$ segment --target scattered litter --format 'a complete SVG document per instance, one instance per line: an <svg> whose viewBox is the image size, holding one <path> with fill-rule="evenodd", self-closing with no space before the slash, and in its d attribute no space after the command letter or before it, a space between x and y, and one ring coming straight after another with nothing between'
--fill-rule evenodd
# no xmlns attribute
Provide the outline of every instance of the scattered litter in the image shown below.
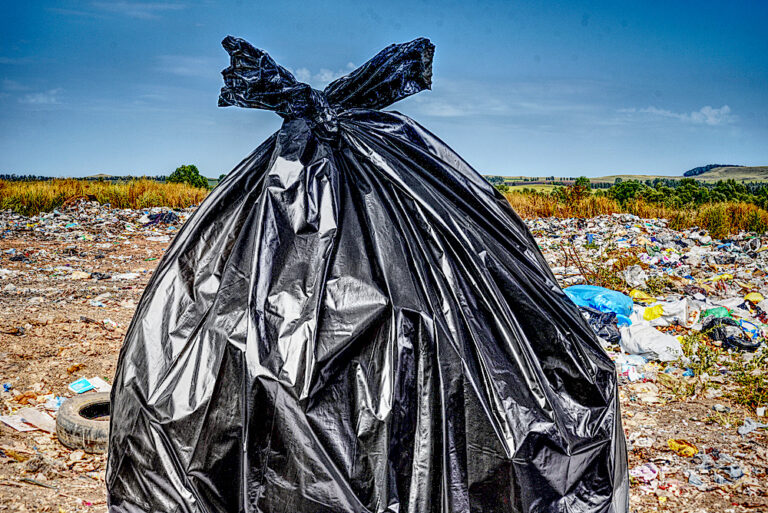
<svg viewBox="0 0 768 513"><path fill-rule="evenodd" d="M22 409L17 412L17 415L20 415L26 423L44 431L51 433L55 432L55 421L46 413L36 409L27 407Z"/></svg>
<svg viewBox="0 0 768 513"><path fill-rule="evenodd" d="M744 436L758 429L768 428L768 424L757 422L752 420L751 418L747 417L744 420L744 424L737 429L738 434Z"/></svg>
<svg viewBox="0 0 768 513"><path fill-rule="evenodd" d="M80 394L95 389L94 385L86 378L82 377L77 380L73 382L68 385L69 390L76 394Z"/></svg>
<svg viewBox="0 0 768 513"><path fill-rule="evenodd" d="M144 222L145 226L163 224L174 224L178 223L180 219L178 215L172 211L170 212L164 212L158 213L147 215L148 221Z"/></svg>
<svg viewBox="0 0 768 513"><path fill-rule="evenodd" d="M140 273L130 272L128 273L119 273L112 276L111 278L113 281L117 281L134 280L140 277Z"/></svg>
<svg viewBox="0 0 768 513"><path fill-rule="evenodd" d="M689 470L688 472L687 470L689 484L690 484L697 487L704 487L705 485L703 481L696 473L691 470Z"/></svg>
<svg viewBox="0 0 768 513"><path fill-rule="evenodd" d="M112 388L110 384L100 377L96 376L91 378L88 380L97 392L110 392Z"/></svg>
<svg viewBox="0 0 768 513"><path fill-rule="evenodd" d="M640 265L632 265L625 270L623 274L625 280L630 287L645 287L648 277L646 273Z"/></svg>
<svg viewBox="0 0 768 513"><path fill-rule="evenodd" d="M23 417L19 414L15 414L11 415L0 416L0 421L16 430L20 432L33 431L39 429L25 422Z"/></svg>
<svg viewBox="0 0 768 513"><path fill-rule="evenodd" d="M65 399L64 397L54 396L47 400L43 405L45 409L55 412L58 411Z"/></svg>
<svg viewBox="0 0 768 513"><path fill-rule="evenodd" d="M659 473L659 469L654 463L650 462L630 469L629 474L633 477L646 483L650 483L658 477Z"/></svg>
<svg viewBox="0 0 768 513"><path fill-rule="evenodd" d="M667 441L670 449L679 455L687 458L691 458L698 453L698 448L693 444L683 439L671 439Z"/></svg>

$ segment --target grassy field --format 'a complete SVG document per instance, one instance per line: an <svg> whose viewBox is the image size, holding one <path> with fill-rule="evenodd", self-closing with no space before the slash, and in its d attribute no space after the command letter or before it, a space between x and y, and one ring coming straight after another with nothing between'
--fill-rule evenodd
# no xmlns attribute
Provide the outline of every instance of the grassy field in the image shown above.
<svg viewBox="0 0 768 513"><path fill-rule="evenodd" d="M510 191L515 191L519 192L525 189L533 190L537 192L541 192L548 193L552 191L557 186L549 184L538 184L534 185L521 185L509 186Z"/></svg>
<svg viewBox="0 0 768 513"><path fill-rule="evenodd" d="M161 183L153 180L139 179L124 182L90 181L71 179L56 179L48 181L18 182L0 181L0 210L9 209L27 215L33 215L60 207L66 202L81 198L86 198L104 204L108 203L116 208L146 208L158 206L165 206L183 208L200 203L210 191L202 188L195 188L185 184L171 183Z"/></svg>
<svg viewBox="0 0 768 513"><path fill-rule="evenodd" d="M618 174L616 175L612 175L590 178L590 182L601 183L608 183L613 184L617 178L621 178L623 181L634 180L644 181L649 180L653 180L657 178L668 179L680 179L684 177L680 176L651 175L636 174L638 175L628 174Z"/></svg>
<svg viewBox="0 0 768 513"><path fill-rule="evenodd" d="M679 229L696 226L708 229L713 236L720 238L743 230L764 233L768 230L768 211L751 204L733 202L701 205L697 208L676 209L637 200L622 204L609 197L590 195L583 199L569 203L561 202L548 193L555 186L549 185L513 186L505 196L516 211L524 218L541 217L593 217L598 215L618 213L631 213L644 218L667 218L672 228ZM152 180L140 179L123 182L87 181L72 179L57 179L48 181L28 182L0 181L0 210L10 209L28 216L50 211L79 198L85 198L120 208L144 208L163 206L183 208L198 204L207 196L209 190L176 183L162 183ZM520 191L525 187L536 190L533 194L524 194Z"/></svg>

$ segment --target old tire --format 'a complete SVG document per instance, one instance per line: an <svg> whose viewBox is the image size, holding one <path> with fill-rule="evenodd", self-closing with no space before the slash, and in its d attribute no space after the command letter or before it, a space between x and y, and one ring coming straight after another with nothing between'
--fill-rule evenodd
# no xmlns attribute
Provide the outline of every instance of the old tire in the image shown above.
<svg viewBox="0 0 768 513"><path fill-rule="evenodd" d="M107 450L109 434L110 393L95 393L75 397L64 401L59 410L56 421L56 431L59 441L68 448L84 451L88 453L105 453Z"/></svg>

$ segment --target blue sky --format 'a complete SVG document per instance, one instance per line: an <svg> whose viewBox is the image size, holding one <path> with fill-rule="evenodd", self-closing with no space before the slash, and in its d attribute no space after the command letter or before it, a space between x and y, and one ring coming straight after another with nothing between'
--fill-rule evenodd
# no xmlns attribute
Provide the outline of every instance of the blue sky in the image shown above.
<svg viewBox="0 0 768 513"><path fill-rule="evenodd" d="M388 44L424 36L436 43L433 88L390 107L413 117L442 138L483 174L591 176L620 173L675 174L709 162L768 166L768 2L651 1L635 2L513 2L353 1L317 2L105 1L7 2L0 23L0 172L79 176L101 173L166 175L182 163L195 163L207 177L228 171L281 125L281 118L270 112L216 106L222 70L229 61L219 42L227 34L239 36L262 48L301 79L317 87L359 65Z"/></svg>

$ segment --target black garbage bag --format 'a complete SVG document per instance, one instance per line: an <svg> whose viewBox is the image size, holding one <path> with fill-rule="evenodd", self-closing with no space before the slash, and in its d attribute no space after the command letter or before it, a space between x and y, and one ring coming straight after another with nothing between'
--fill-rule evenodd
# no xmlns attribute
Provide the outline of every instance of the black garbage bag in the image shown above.
<svg viewBox="0 0 768 513"><path fill-rule="evenodd" d="M148 217L149 221L143 225L148 226L166 224L177 224L180 220L179 216L173 212L161 212L163 213L150 214Z"/></svg>
<svg viewBox="0 0 768 513"><path fill-rule="evenodd" d="M740 323L734 319L726 317L720 317L708 316L704 321L702 327L702 331L706 332L711 340L720 341L727 348L743 351L752 352L756 351L761 345L763 341L761 338L751 336L742 328Z"/></svg>
<svg viewBox="0 0 768 513"><path fill-rule="evenodd" d="M618 325L617 317L615 312L604 312L588 307L579 307L583 317L586 319L590 326L597 335L612 344L618 344L621 338L621 334Z"/></svg>
<svg viewBox="0 0 768 513"><path fill-rule="evenodd" d="M405 115L377 110L431 86L432 45L426 38L388 47L363 66L319 91L299 82L264 52L229 36L222 43L231 56L219 104L271 109L285 118L282 128L239 164L207 198L176 237L150 281L126 335L114 380L107 485L111 512L611 512L628 510L626 458L614 367L576 307L559 288L529 231L498 192L444 143Z"/></svg>

